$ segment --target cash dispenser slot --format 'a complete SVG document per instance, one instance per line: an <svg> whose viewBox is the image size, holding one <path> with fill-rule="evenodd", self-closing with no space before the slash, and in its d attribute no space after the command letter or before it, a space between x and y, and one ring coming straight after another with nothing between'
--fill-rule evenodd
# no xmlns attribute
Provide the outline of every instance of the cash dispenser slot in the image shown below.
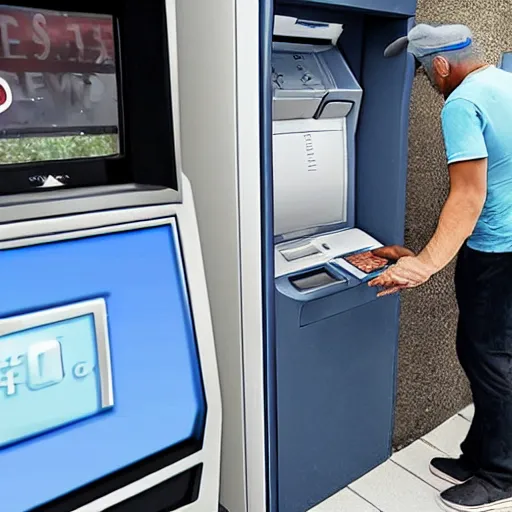
<svg viewBox="0 0 512 512"><path fill-rule="evenodd" d="M291 275L282 276L276 280L276 287L282 295L301 303L299 317L299 327L305 327L338 315L376 300L376 290L362 284L363 282L331 261L320 266L309 268Z"/></svg>
<svg viewBox="0 0 512 512"><path fill-rule="evenodd" d="M301 293L306 293L320 290L338 284L347 283L347 279L340 275L336 275L325 266L314 269L291 276L289 280L293 287Z"/></svg>

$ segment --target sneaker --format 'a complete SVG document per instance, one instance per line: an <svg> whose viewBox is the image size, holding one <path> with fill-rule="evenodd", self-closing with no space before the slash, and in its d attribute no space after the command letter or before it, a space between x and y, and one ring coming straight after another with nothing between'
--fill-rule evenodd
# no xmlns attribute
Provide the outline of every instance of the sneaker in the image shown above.
<svg viewBox="0 0 512 512"><path fill-rule="evenodd" d="M455 485L464 483L475 475L475 471L466 463L462 459L440 458L433 458L430 464L430 472L437 477Z"/></svg>
<svg viewBox="0 0 512 512"><path fill-rule="evenodd" d="M448 511L471 512L485 512L498 511L508 509L512 506L512 492L499 489L484 481L477 477L475 477L462 484L451 488L440 494L441 505Z"/></svg>

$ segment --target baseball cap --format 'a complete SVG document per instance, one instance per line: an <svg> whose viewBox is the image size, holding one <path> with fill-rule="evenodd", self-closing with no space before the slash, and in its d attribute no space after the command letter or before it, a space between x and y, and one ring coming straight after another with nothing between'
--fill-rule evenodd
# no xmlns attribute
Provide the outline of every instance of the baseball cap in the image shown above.
<svg viewBox="0 0 512 512"><path fill-rule="evenodd" d="M400 37L389 45L384 52L384 57L393 57L398 55L405 50L414 55L417 59L438 53L459 50L470 46L473 41L473 36L471 31L466 25L447 25L433 26L425 24L419 24L410 30L407 36Z"/></svg>

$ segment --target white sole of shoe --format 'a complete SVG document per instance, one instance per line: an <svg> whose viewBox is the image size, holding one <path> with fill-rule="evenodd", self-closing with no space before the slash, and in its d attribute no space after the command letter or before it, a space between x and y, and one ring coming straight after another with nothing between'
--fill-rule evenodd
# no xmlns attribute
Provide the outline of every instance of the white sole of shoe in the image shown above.
<svg viewBox="0 0 512 512"><path fill-rule="evenodd" d="M459 485L465 482L466 481L461 481L454 478L447 474L442 472L436 468L432 465L430 465L429 468L431 473L438 478L439 478L454 485Z"/></svg>
<svg viewBox="0 0 512 512"><path fill-rule="evenodd" d="M446 501L440 496L438 496L438 504L441 508L447 512L490 512L507 510L511 510L512 504L512 498L510 498L486 505L474 506L466 506L454 504Z"/></svg>

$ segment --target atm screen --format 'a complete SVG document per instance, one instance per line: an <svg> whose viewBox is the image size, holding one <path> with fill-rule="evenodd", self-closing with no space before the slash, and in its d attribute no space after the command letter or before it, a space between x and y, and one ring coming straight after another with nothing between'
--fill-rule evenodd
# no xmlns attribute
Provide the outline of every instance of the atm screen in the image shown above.
<svg viewBox="0 0 512 512"><path fill-rule="evenodd" d="M118 84L116 62L116 34L113 16L17 7L0 5L0 166L37 162L83 159L111 156L120 154L118 95ZM60 175L57 180L65 182L67 177Z"/></svg>
<svg viewBox="0 0 512 512"><path fill-rule="evenodd" d="M339 280L331 275L324 267L310 272L291 277L290 280L291 284L298 290L302 292L324 287L339 281Z"/></svg>
<svg viewBox="0 0 512 512"><path fill-rule="evenodd" d="M174 49L168 37L166 6L165 0L144 3L137 0L126 0L121 3L105 2L87 2L83 0L68 4L72 10L60 11L50 9L55 2L36 2L38 8L29 8L12 5L0 5L0 196L12 194L70 188L134 184L162 187L180 192L180 182L176 162L174 139L172 58ZM145 27L157 27L150 32Z"/></svg>

